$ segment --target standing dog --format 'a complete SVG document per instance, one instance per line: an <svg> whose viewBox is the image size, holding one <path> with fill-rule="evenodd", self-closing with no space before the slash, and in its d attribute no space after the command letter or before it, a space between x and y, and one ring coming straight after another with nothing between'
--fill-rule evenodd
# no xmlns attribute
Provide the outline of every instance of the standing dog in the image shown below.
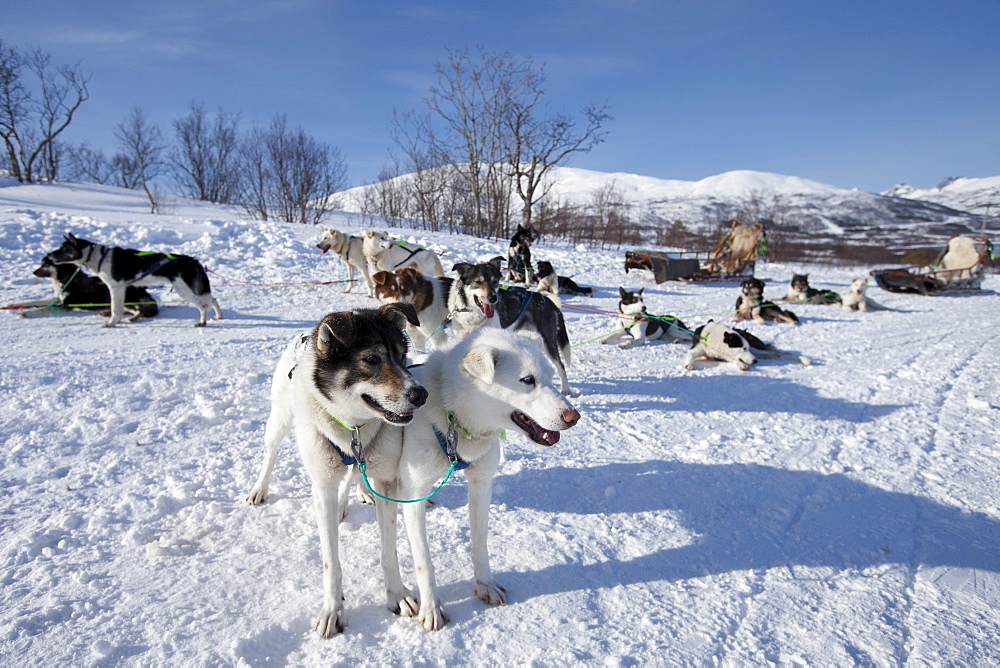
<svg viewBox="0 0 1000 668"><path fill-rule="evenodd" d="M846 311L852 311L857 310L866 313L869 309L874 310L895 310L882 305L869 298L866 293L869 281L868 277L853 279L842 301L842 309Z"/></svg>
<svg viewBox="0 0 1000 668"><path fill-rule="evenodd" d="M363 248L366 259L376 270L391 271L411 266L417 269L426 276L444 277L445 275L438 255L433 251L408 242L393 240L386 232L368 231L364 237Z"/></svg>
<svg viewBox="0 0 1000 668"><path fill-rule="evenodd" d="M55 265L46 257L32 274L37 277L51 279L54 295L53 300L30 302L23 306L40 307L33 310L22 312L25 317L50 314L55 310L99 310L104 315L109 315L110 311L106 309L111 303L110 291L102 281L83 272L81 268L65 264ZM130 286L126 289L124 310L130 322L143 318L155 317L159 312L157 302L145 288Z"/></svg>
<svg viewBox="0 0 1000 668"><path fill-rule="evenodd" d="M747 371L759 358L768 359L793 359L804 365L812 365L811 359L793 352L780 350L770 344L765 343L745 330L731 329L720 323L710 321L694 330L691 350L685 356L684 367L689 370L694 370L696 360L713 360L735 364L741 371Z"/></svg>
<svg viewBox="0 0 1000 668"><path fill-rule="evenodd" d="M372 278L375 284L375 296L381 304L404 303L413 305L420 323L416 326L407 323L406 331L417 348L421 350L428 341L432 341L436 349L447 341L446 325L448 313L448 297L453 279L447 277L443 278L426 277L411 266L393 272L379 271Z"/></svg>
<svg viewBox="0 0 1000 668"><path fill-rule="evenodd" d="M453 267L458 276L452 283L448 299L448 310L452 329L458 338L462 338L482 326L497 326L518 331L526 329L540 334L546 353L560 375L563 393L569 395L571 391L565 369L570 364L571 352L565 321L559 308L547 298L521 287L511 286L500 289L501 267L504 259L498 256L486 263L475 264L459 263Z"/></svg>
<svg viewBox="0 0 1000 668"><path fill-rule="evenodd" d="M537 346L522 334L484 327L447 350L435 350L422 366L413 369L414 376L430 391L428 402L415 416L413 421L401 429L387 429L402 432L402 452L398 467L396 493L401 500L421 499L430 494L436 481L445 476L451 466L463 469L467 478L471 552L476 596L490 606L506 603L506 590L493 579L487 548L488 522L492 485L500 461L499 433L519 432L538 445L551 446L560 441L560 432L577 424L581 415L562 397L553 384L553 369ZM411 548L420 602L403 583L396 554L395 506L381 498L376 502L381 533L388 608L414 615L425 630L438 630L448 621L438 595L426 529L425 502L402 503L407 535Z"/></svg>
<svg viewBox="0 0 1000 668"><path fill-rule="evenodd" d="M533 268L531 262L531 254L530 247L537 236L537 232L533 226L525 227L519 224L515 233L511 239L508 251L508 265L507 282L520 282L530 286L533 282Z"/></svg>
<svg viewBox="0 0 1000 668"><path fill-rule="evenodd" d="M748 278L741 284L741 293L736 302L736 321L750 319L765 325L767 321L780 322L798 325L799 321L796 315L790 311L782 309L774 304L765 302L763 295L764 282L756 278Z"/></svg>
<svg viewBox="0 0 1000 668"><path fill-rule="evenodd" d="M353 287L355 270L359 271L365 282L369 297L374 296L374 290L369 272L369 268L364 252L364 241L361 237L350 235L332 228L327 228L322 231L320 239L316 245L321 254L331 250L336 253L345 264L349 273L348 286L344 293L350 293Z"/></svg>
<svg viewBox="0 0 1000 668"><path fill-rule="evenodd" d="M787 301L824 305L840 305L842 300L840 296L835 292L827 290L820 290L810 287L808 279L808 274L793 274L792 278L784 299Z"/></svg>
<svg viewBox="0 0 1000 668"><path fill-rule="evenodd" d="M563 294L572 296L581 295L592 296L593 288L578 285L571 278L557 275L551 263L543 260L538 262L538 269L534 276L537 283L535 289L539 292L546 292L555 295Z"/></svg>
<svg viewBox="0 0 1000 668"><path fill-rule="evenodd" d="M338 552L338 524L346 516L350 466L360 458L373 464L373 477L381 469L393 477L400 453L399 438L379 439L384 424L406 425L427 399L427 391L406 369L406 343L402 333L404 322L417 323L413 306L393 304L371 309L328 314L309 332L295 337L283 352L272 377L270 414L265 427L265 459L247 501L255 506L267 501L268 485L282 440L293 428L300 456L312 483L312 494L318 522L323 564L323 604L314 628L323 639L342 631L345 625L341 567ZM392 480L379 481L384 490Z"/></svg>
<svg viewBox="0 0 1000 668"><path fill-rule="evenodd" d="M656 340L665 337L677 342L692 340L692 333L681 320L670 316L649 316L642 295L644 288L634 292L628 291L620 287L619 318L623 329L602 340L602 344L614 343L629 334L632 340L618 345L623 349L644 345L648 341Z"/></svg>
<svg viewBox="0 0 1000 668"><path fill-rule="evenodd" d="M144 252L126 248L105 246L68 234L60 247L45 257L54 264L73 264L85 268L100 278L110 290L111 313L109 319L101 326L112 327L119 323L123 315L127 286L141 286L159 283L169 283L179 296L193 304L199 311L200 317L194 326L205 326L208 309L213 307L216 321L222 318L222 312L216 299L212 296L210 283L206 270L196 259L185 255Z"/></svg>

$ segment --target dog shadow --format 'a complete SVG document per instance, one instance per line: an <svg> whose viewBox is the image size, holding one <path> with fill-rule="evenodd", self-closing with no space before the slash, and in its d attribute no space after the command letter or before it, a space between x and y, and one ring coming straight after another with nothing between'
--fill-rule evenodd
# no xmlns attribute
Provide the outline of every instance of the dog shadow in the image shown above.
<svg viewBox="0 0 1000 668"><path fill-rule="evenodd" d="M635 377L628 379L608 378L579 381L575 384L581 395L581 405L585 406L587 396L599 395L602 408L631 411L644 411L695 412L720 410L736 412L774 414L779 413L804 414L823 419L841 419L856 423L869 421L891 414L905 405L852 402L841 398L822 396L814 389L789 380L764 376L747 372L737 374L715 375L687 375L671 378L669 388L664 391L662 378L648 377Z"/></svg>
<svg viewBox="0 0 1000 668"><path fill-rule="evenodd" d="M713 465L660 460L579 468L553 467L498 476L497 482L513 492L501 492L495 502L550 514L605 516L609 554L614 551L615 533L620 532L618 544L635 544L619 527L630 525L629 517L644 513L669 512L685 528L686 544L631 556L624 550L621 558L574 560L533 570L504 572L502 579L512 590L541 595L662 581L672 582L714 574L772 568L821 567L847 571L892 564L977 569L1000 573L1000 523L984 514L943 505L923 497L887 491L841 475L789 470L753 464Z"/></svg>

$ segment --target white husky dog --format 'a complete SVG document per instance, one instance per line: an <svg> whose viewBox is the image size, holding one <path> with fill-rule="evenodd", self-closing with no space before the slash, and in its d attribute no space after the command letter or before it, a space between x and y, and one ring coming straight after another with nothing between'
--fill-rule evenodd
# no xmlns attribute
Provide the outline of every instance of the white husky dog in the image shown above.
<svg viewBox="0 0 1000 668"><path fill-rule="evenodd" d="M867 290L869 281L869 277L855 278L851 282L847 292L842 299L841 308L846 311L852 311L857 310L866 313L869 309L874 310L895 310L882 305L867 297Z"/></svg>
<svg viewBox="0 0 1000 668"><path fill-rule="evenodd" d="M472 564L477 598L492 606L506 603L506 590L493 579L487 551L487 529L492 483L500 458L499 433L519 432L541 446L551 446L559 441L560 431L576 425L581 416L553 384L554 370L533 335L486 326L455 343L452 347L434 351L423 365L413 369L414 377L430 391L427 403L406 427L385 429L401 435L403 452L399 460L395 498L403 500L424 499L453 466L464 469L467 480ZM378 499L378 517L383 540L383 559L388 607L395 612L415 616L426 631L439 629L448 621L438 596L426 532L424 502L402 503L407 536L411 547L419 598L402 583L396 552L395 503Z"/></svg>
<svg viewBox="0 0 1000 668"><path fill-rule="evenodd" d="M393 239L385 232L372 230L365 233L363 248L366 259L376 270L393 271L407 267L413 267L426 276L445 277L439 256L432 250L423 248L414 244Z"/></svg>
<svg viewBox="0 0 1000 668"><path fill-rule="evenodd" d="M402 330L405 321L417 323L412 305L392 304L378 308L328 314L313 330L295 337L285 350L275 370L271 388L271 411L265 427L265 458L247 501L255 506L267 501L268 484L282 440L294 428L296 443L305 468L312 482L312 494L318 522L323 562L323 604L314 628L323 639L342 631L346 623L342 590L342 575L338 551L338 525L346 513L350 466L360 457L393 475L399 455L398 439L380 440L385 424L405 424L411 421L415 412L427 399L427 390L415 380L406 367L406 345ZM378 479L381 487L387 490L389 482Z"/></svg>
<svg viewBox="0 0 1000 668"><path fill-rule="evenodd" d="M332 250L347 266L349 276L347 289L342 292L349 293L353 288L355 270L359 271L365 282L369 297L374 297L374 287L369 272L368 263L364 254L364 241L362 237L354 236L332 228L324 228L319 241L316 245L322 253Z"/></svg>

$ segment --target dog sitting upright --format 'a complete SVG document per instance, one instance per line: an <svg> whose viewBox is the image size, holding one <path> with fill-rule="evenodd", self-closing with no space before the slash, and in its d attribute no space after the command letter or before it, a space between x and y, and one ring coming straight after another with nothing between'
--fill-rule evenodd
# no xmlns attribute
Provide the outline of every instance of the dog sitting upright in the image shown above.
<svg viewBox="0 0 1000 668"><path fill-rule="evenodd" d="M363 238L345 233L331 228L324 228L321 234L320 240L316 245L321 254L331 250L343 261L347 268L349 276L348 281L348 287L342 292L350 293L353 288L355 271L359 271L364 281L370 298L374 295L374 289L369 272L369 267L364 252L364 242Z"/></svg>
<svg viewBox="0 0 1000 668"><path fill-rule="evenodd" d="M508 266L507 281L523 283L530 286L534 283L533 275L534 271L531 262L531 245L537 237L537 232L533 226L525 227L519 224L515 233L511 238L508 253Z"/></svg>
<svg viewBox="0 0 1000 668"><path fill-rule="evenodd" d="M322 639L341 632L345 625L341 564L338 554L338 524L346 516L350 466L361 459L372 464L370 476L383 492L393 489L402 440L398 438L380 439L385 424L409 424L414 414L427 401L428 391L411 375L406 362L407 345L402 332L404 322L418 323L412 305L392 304L378 308L328 314L310 331L294 337L285 349L273 374L271 388L271 408L264 433L265 457L247 501L255 506L267 501L269 482L282 440L294 429L296 443L304 466L312 482L312 494L318 523L323 565L323 604L314 628Z"/></svg>
<svg viewBox="0 0 1000 668"><path fill-rule="evenodd" d="M741 284L741 293L736 302L736 321L753 319L757 323L765 324L769 321L786 323L798 325L799 321L796 315L790 311L782 309L774 304L765 302L763 295L764 282L756 278L748 278Z"/></svg>
<svg viewBox="0 0 1000 668"><path fill-rule="evenodd" d="M631 293L620 286L619 319L623 329L602 340L602 344L614 343L628 334L632 337L630 341L621 344L617 347L624 349L643 345L647 342L665 337L675 342L692 340L691 332L682 321L671 316L649 316L642 295L644 288Z"/></svg>
<svg viewBox="0 0 1000 668"><path fill-rule="evenodd" d="M840 305L842 300L840 296L835 292L827 290L820 290L813 288L809 285L808 274L793 274L791 281L785 297L785 301L823 305Z"/></svg>
<svg viewBox="0 0 1000 668"><path fill-rule="evenodd" d="M32 302L25 305L39 308L21 313L26 317L53 313L53 310L65 309L76 310L98 310L104 315L108 315L111 298L108 288L102 281L84 272L81 268L65 264L55 265L46 257L32 274L37 277L51 279L54 295L53 300ZM126 289L124 310L128 321L132 322L138 319L155 317L159 311L156 300L145 288L130 286Z"/></svg>
<svg viewBox="0 0 1000 668"><path fill-rule="evenodd" d="M206 270L196 259L186 255L145 252L125 248L105 246L68 234L60 247L46 256L53 264L73 264L85 268L100 278L109 287L111 308L110 318L101 326L113 327L121 321L124 311L126 288L131 285L143 286L158 283L169 283L179 296L196 306L201 316L194 326L205 326L209 308L214 308L216 321L222 318L222 312L216 299L212 296L210 283Z"/></svg>
<svg viewBox="0 0 1000 668"><path fill-rule="evenodd" d="M444 344L448 339L445 327L448 314L448 297L453 279L447 277L443 278L427 277L411 266L392 272L379 271L372 276L375 286L375 296L381 304L404 303L414 305L420 325L407 324L406 331L417 348L422 350L428 341L433 342L435 349Z"/></svg>
<svg viewBox="0 0 1000 668"><path fill-rule="evenodd" d="M534 276L536 283L535 290L539 292L545 292L555 295L567 295L574 296L579 295L592 296L593 288L578 285L571 278L557 275L551 263L543 260L538 262L538 269Z"/></svg>
<svg viewBox="0 0 1000 668"><path fill-rule="evenodd" d="M550 447L560 441L560 432L577 424L581 415L555 388L553 369L531 335L486 326L444 350L435 350L421 366L413 368L414 377L430 391L426 405L416 413L412 422L401 429L387 428L388 432L402 432L402 453L399 459L396 498L406 501L425 498L454 463L455 469L462 469L468 481L468 512L475 595L489 606L506 603L506 590L495 581L490 568L487 541L492 483L500 461L499 433L520 433L534 443ZM381 498L376 503L383 548L383 569L386 578L387 606L394 612L413 615L427 631L440 629L447 621L437 589L425 519L426 503L401 503L411 551L419 596L415 596L402 582L395 547L395 517L397 506Z"/></svg>
<svg viewBox="0 0 1000 668"><path fill-rule="evenodd" d="M867 291L869 279L868 277L853 279L842 301L842 309L846 311L852 311L857 310L866 313L869 309L874 310L896 310L882 305L867 297Z"/></svg>

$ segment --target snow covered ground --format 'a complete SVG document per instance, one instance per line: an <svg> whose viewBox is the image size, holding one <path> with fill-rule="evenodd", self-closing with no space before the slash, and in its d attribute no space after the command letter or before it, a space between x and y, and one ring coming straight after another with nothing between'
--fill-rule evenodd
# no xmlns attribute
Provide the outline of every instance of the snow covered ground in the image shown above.
<svg viewBox="0 0 1000 668"><path fill-rule="evenodd" d="M4 181L0 193L0 304L44 299L52 293L30 273L66 232L112 244L195 255L209 267L227 319L194 329L195 310L163 289L152 289L165 303L159 318L102 330L98 315L73 313L30 319L2 311L0 409L0 660L2 665L714 665L997 665L1000 661L1000 446L996 437L1000 406L1000 279L990 276L981 294L923 297L871 292L898 312L848 313L822 306L795 306L803 325L750 326L761 337L814 358L813 367L766 361L745 374L724 365L685 372L682 346L659 344L628 350L586 342L616 328L608 315L564 310L575 349L570 376L584 420L545 450L512 433L495 487L490 539L494 573L509 592L508 606L488 609L473 594L462 476L446 484L427 519L448 626L432 634L385 609L373 508L352 504L341 533L349 625L344 635L320 642L310 632L320 601L321 565L307 479L290 442L284 445L266 506L245 504L261 455L271 370L286 341L330 311L373 305L361 292L341 294L342 285L288 285L347 278L338 260L315 250L316 228L241 220L231 211L177 200L164 215L149 215L138 193L88 185L18 185ZM598 293L574 303L614 311L618 286L643 287L652 312L678 314L690 325L726 316L735 301L736 285L655 284L645 272L623 274L621 251L587 251L541 242L533 253ZM505 253L506 242L421 233L416 240L444 253L444 265ZM867 271L764 264L757 273L770 281L769 297L781 297L792 270L809 271L814 286L837 289ZM359 232L367 222L344 213L331 226ZM408 548L401 542L404 573L409 573Z"/></svg>

